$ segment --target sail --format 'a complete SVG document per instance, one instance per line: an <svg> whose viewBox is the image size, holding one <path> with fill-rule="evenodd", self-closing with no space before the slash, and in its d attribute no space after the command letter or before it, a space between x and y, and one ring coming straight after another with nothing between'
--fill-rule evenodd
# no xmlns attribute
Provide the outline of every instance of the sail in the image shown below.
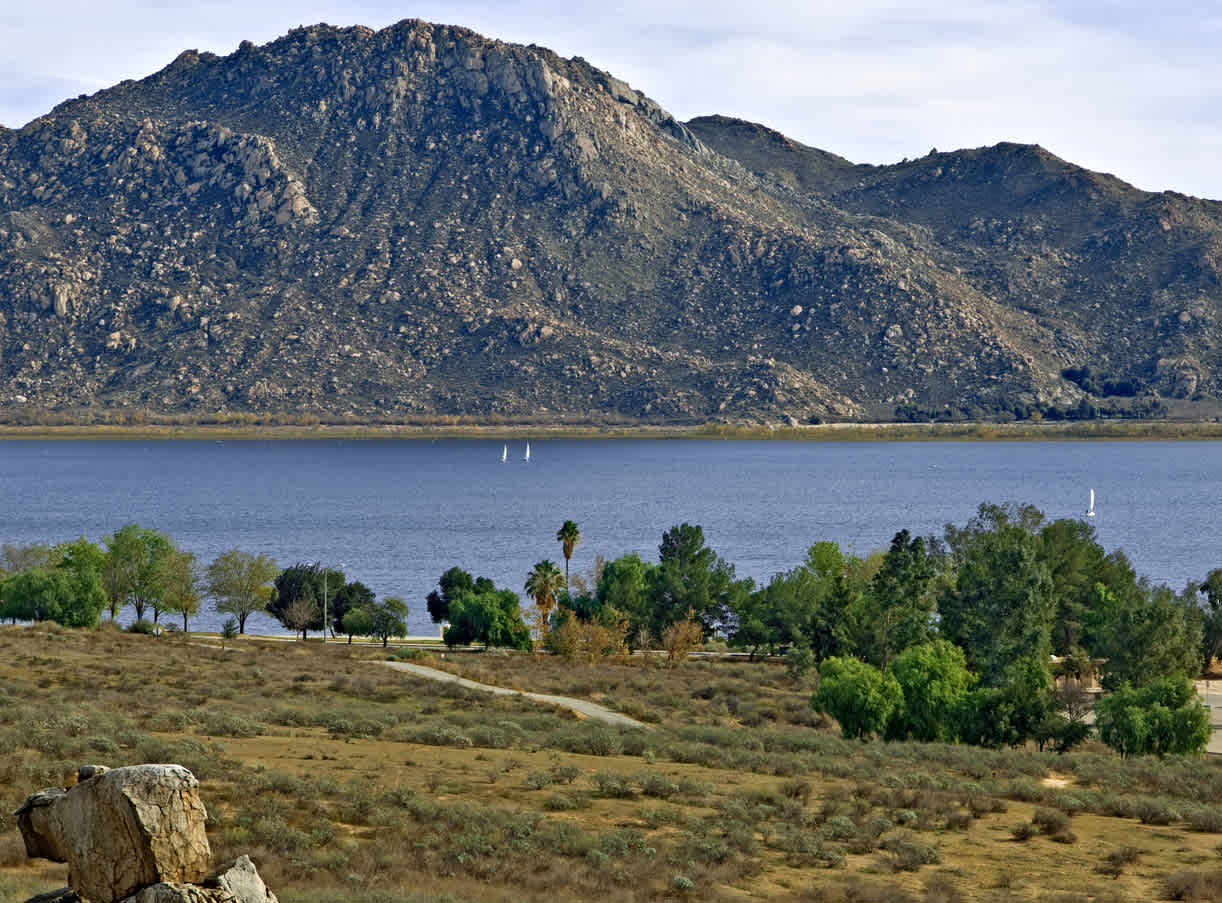
<svg viewBox="0 0 1222 903"><path fill-rule="evenodd" d="M530 458L530 445L528 441L525 449L524 460L529 462Z"/></svg>

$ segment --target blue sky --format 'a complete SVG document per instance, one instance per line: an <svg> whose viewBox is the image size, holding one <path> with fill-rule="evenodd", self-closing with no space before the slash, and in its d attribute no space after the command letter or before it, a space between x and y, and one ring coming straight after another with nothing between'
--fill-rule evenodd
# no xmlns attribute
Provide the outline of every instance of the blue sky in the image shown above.
<svg viewBox="0 0 1222 903"><path fill-rule="evenodd" d="M1215 46L1222 31L1222 4L1198 2L1030 2L1026 0L850 0L753 0L628 0L615 5L574 2L340 2L261 0L203 0L190 4L144 0L14 0L0 7L0 123L17 128L63 99L152 73L189 48L228 54L245 38L262 44L301 24L385 26L408 16L465 26L503 40L544 45L565 56L580 55L641 89L680 118L718 112L764 123L798 140L861 162L886 163L939 150L986 145L1005 140L1038 143L1072 162L1114 174L1147 190L1169 189L1222 200L1222 55Z"/></svg>

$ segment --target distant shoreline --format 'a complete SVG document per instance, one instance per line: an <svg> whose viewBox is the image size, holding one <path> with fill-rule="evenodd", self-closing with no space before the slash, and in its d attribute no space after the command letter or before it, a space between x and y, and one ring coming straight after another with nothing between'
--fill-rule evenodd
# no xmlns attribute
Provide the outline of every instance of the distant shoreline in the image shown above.
<svg viewBox="0 0 1222 903"><path fill-rule="evenodd" d="M323 424L313 425L189 424L79 425L36 426L0 425L0 440L272 440L295 441L327 439L359 440L520 439L696 439L802 441L1057 441L1128 440L1197 441L1222 439L1222 422L1158 421L1061 421L1049 423L840 423L791 427L723 424L606 426L567 424L545 425L472 424L446 425Z"/></svg>

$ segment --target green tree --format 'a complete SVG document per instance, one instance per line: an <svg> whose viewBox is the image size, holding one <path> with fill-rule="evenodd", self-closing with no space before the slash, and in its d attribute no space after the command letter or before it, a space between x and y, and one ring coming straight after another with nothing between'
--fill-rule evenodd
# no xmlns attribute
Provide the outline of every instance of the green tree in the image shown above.
<svg viewBox="0 0 1222 903"><path fill-rule="evenodd" d="M747 589L745 584L736 582L733 566L721 559L705 542L702 528L684 523L671 529L664 534L660 545L658 566L651 570L651 585L649 589L652 607L649 626L654 636L660 638L666 626L687 619L689 612L699 622L705 634L712 634L729 613L732 596Z"/></svg>
<svg viewBox="0 0 1222 903"><path fill-rule="evenodd" d="M783 575L776 575L768 586L751 593L745 593L738 600L732 612L732 627L729 633L730 646L749 650L752 661L761 648L775 649L778 644L778 630L774 616L776 612L775 601L768 596L776 585L784 580Z"/></svg>
<svg viewBox="0 0 1222 903"><path fill-rule="evenodd" d="M557 541L562 544L562 551L565 561L565 588L570 587L569 574L569 565L575 546L581 542L581 535L577 523L571 520L566 520L558 531L556 537Z"/></svg>
<svg viewBox="0 0 1222 903"><path fill-rule="evenodd" d="M188 632L189 618L198 614L204 593L204 578L195 555L188 551L173 549L170 554L165 567L163 604L165 608L182 616L184 633Z"/></svg>
<svg viewBox="0 0 1222 903"><path fill-rule="evenodd" d="M953 742L959 735L959 720L977 678L967 669L963 651L945 639L935 639L931 642L907 648L896 657L890 668L902 691L903 702L886 726L888 739L911 739L923 742Z"/></svg>
<svg viewBox="0 0 1222 903"><path fill-rule="evenodd" d="M233 615L237 620L239 632L244 634L247 619L253 613L266 610L267 605L273 591L272 583L280 570L273 560L263 555L255 556L235 548L217 556L207 569L207 592L215 601L215 609L218 613Z"/></svg>
<svg viewBox="0 0 1222 903"><path fill-rule="evenodd" d="M903 704L903 695L899 684L892 675L854 658L831 657L824 660L819 669L820 679L819 690L811 697L811 704L815 711L830 715L839 723L844 737L866 739L875 734L881 735L892 715Z"/></svg>
<svg viewBox="0 0 1222 903"><path fill-rule="evenodd" d="M981 514L963 531L947 530L957 568L955 576L943 589L938 600L940 633L964 649L970 667L979 673L984 686L999 686L1003 675L1016 660L1029 656L1047 659L1051 652L1051 636L1057 605L1048 568L1043 559L1040 538L1027 526L1043 517L1035 508L981 506Z"/></svg>
<svg viewBox="0 0 1222 903"><path fill-rule="evenodd" d="M653 582L653 571L657 566L644 561L635 553L628 553L606 564L597 583L596 598L603 609L609 608L621 613L628 619L629 637L636 637L642 629L649 631L652 611L649 589Z"/></svg>
<svg viewBox="0 0 1222 903"><path fill-rule="evenodd" d="M408 607L405 601L398 597L390 596L371 606L372 617L370 635L380 639L384 648L388 645L388 639L392 636L401 637L407 635L407 625Z"/></svg>
<svg viewBox="0 0 1222 903"><path fill-rule="evenodd" d="M537 563L528 576L524 586L525 592L535 603L541 614L541 623L545 625L563 587L564 577L554 563L549 560L544 560Z"/></svg>
<svg viewBox="0 0 1222 903"><path fill-rule="evenodd" d="M1113 573L1108 566L1106 553L1098 542L1094 525L1083 519L1059 519L1043 527L1039 534L1039 555L1049 571L1054 609L1051 639L1053 653L1061 657L1085 643L1091 607L1097 599L1095 588L1097 583L1109 581Z"/></svg>
<svg viewBox="0 0 1222 903"><path fill-rule="evenodd" d="M450 623L443 635L444 642L450 647L482 642L486 646L500 646L525 650L531 649L532 645L529 629L522 620L519 597L510 590L494 590L489 592L468 594L453 600L450 606Z"/></svg>
<svg viewBox="0 0 1222 903"><path fill-rule="evenodd" d="M89 571L97 575L100 581L106 555L105 551L98 545L82 536L76 540L56 544L51 550L48 560L49 566L64 568L77 571Z"/></svg>
<svg viewBox="0 0 1222 903"><path fill-rule="evenodd" d="M907 530L901 530L894 538L867 590L860 598L858 610L854 615L859 632L857 648L866 660L885 670L894 656L907 647L925 642L931 638L935 602L931 589L938 572L936 561L922 537L913 538Z"/></svg>
<svg viewBox="0 0 1222 903"><path fill-rule="evenodd" d="M1132 598L1116 600L1102 584L1097 588L1104 600L1099 606L1111 616L1097 628L1098 638L1094 654L1106 659L1102 683L1111 690L1125 683L1138 687L1160 678L1174 675L1199 673L1204 615L1196 600L1195 588L1191 587L1182 595L1165 586L1150 586L1144 579L1138 582L1138 592Z"/></svg>
<svg viewBox="0 0 1222 903"><path fill-rule="evenodd" d="M1143 687L1121 686L1101 699L1096 705L1096 726L1102 741L1126 757L1136 755L1193 755L1203 753L1211 736L1209 713L1197 695L1192 680L1182 675L1157 677Z"/></svg>
<svg viewBox="0 0 1222 903"><path fill-rule="evenodd" d="M346 583L343 572L333 569L323 568L319 562L311 564L299 563L283 570L274 580L274 592L267 606L267 612L278 619L284 626L301 634L304 641L309 630L324 630L324 606L329 607L331 596Z"/></svg>
<svg viewBox="0 0 1222 903"><path fill-rule="evenodd" d="M34 567L5 578L0 590L3 600L0 616L17 620L54 621L69 627L94 627L106 605L106 597L95 571L64 568Z"/></svg>
<svg viewBox="0 0 1222 903"><path fill-rule="evenodd" d="M1031 656L1013 661L995 686L982 686L973 691L964 706L960 732L961 739L971 744L989 747L1011 746L1016 747L1037 736L1051 711L1055 711L1055 699L1052 693L1052 679L1046 658Z"/></svg>
<svg viewBox="0 0 1222 903"><path fill-rule="evenodd" d="M471 574L458 567L451 567L439 578L439 588L430 592L426 600L426 605L433 623L441 623L449 620L449 606L456 599L472 593L484 593L494 591L495 587L490 579L483 577L473 578Z"/></svg>
<svg viewBox="0 0 1222 903"><path fill-rule="evenodd" d="M1222 568L1211 570L1199 587L1199 591L1204 594L1205 604L1202 608L1202 641L1201 654L1203 671L1208 671L1214 659L1222 655Z"/></svg>
<svg viewBox="0 0 1222 903"><path fill-rule="evenodd" d="M344 584L336 589L333 596L329 597L328 616L331 623L330 628L334 634L346 634L343 624L344 615L350 610L374 605L375 599L375 593L360 581L353 581ZM351 643L351 634L348 634L349 643Z"/></svg>
<svg viewBox="0 0 1222 903"><path fill-rule="evenodd" d="M350 643L353 636L373 636L374 614L369 607L351 608L342 617L341 632L347 635Z"/></svg>
<svg viewBox="0 0 1222 903"><path fill-rule="evenodd" d="M143 620L146 608L158 610L163 607L165 570L174 545L162 532L132 523L125 525L104 540L106 555L102 572L103 584L109 598L112 619L123 604L132 604L137 621Z"/></svg>

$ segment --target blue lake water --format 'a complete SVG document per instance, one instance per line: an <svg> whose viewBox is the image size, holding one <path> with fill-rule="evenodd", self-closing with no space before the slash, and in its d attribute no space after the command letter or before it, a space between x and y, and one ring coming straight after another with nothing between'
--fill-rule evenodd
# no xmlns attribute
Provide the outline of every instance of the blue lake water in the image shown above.
<svg viewBox="0 0 1222 903"><path fill-rule="evenodd" d="M1178 588L1222 564L1222 442L1142 442L904 443L693 441L533 441L530 463L523 461L524 442L510 442L508 461L501 463L502 441L148 441L0 441L0 497L5 507L0 542L57 542L83 535L95 541L129 521L162 530L206 563L229 547L269 555L281 565L319 560L370 586L380 596L399 595L409 602L412 633L434 634L423 600L443 570L456 564L518 591L533 563L547 557L564 566L555 533L565 519L577 520L583 537L572 562L574 573L587 571L598 553L609 559L633 550L654 561L662 532L681 521L702 525L709 545L735 565L739 575L764 580L801 562L811 543L830 539L861 555L886 545L897 530L940 534L946 523L964 524L984 501L1033 503L1051 518L1080 516L1095 489L1098 536L1106 549L1124 548L1140 573ZM217 630L220 620L206 605L192 627ZM271 618L251 618L252 631L283 632Z"/></svg>

